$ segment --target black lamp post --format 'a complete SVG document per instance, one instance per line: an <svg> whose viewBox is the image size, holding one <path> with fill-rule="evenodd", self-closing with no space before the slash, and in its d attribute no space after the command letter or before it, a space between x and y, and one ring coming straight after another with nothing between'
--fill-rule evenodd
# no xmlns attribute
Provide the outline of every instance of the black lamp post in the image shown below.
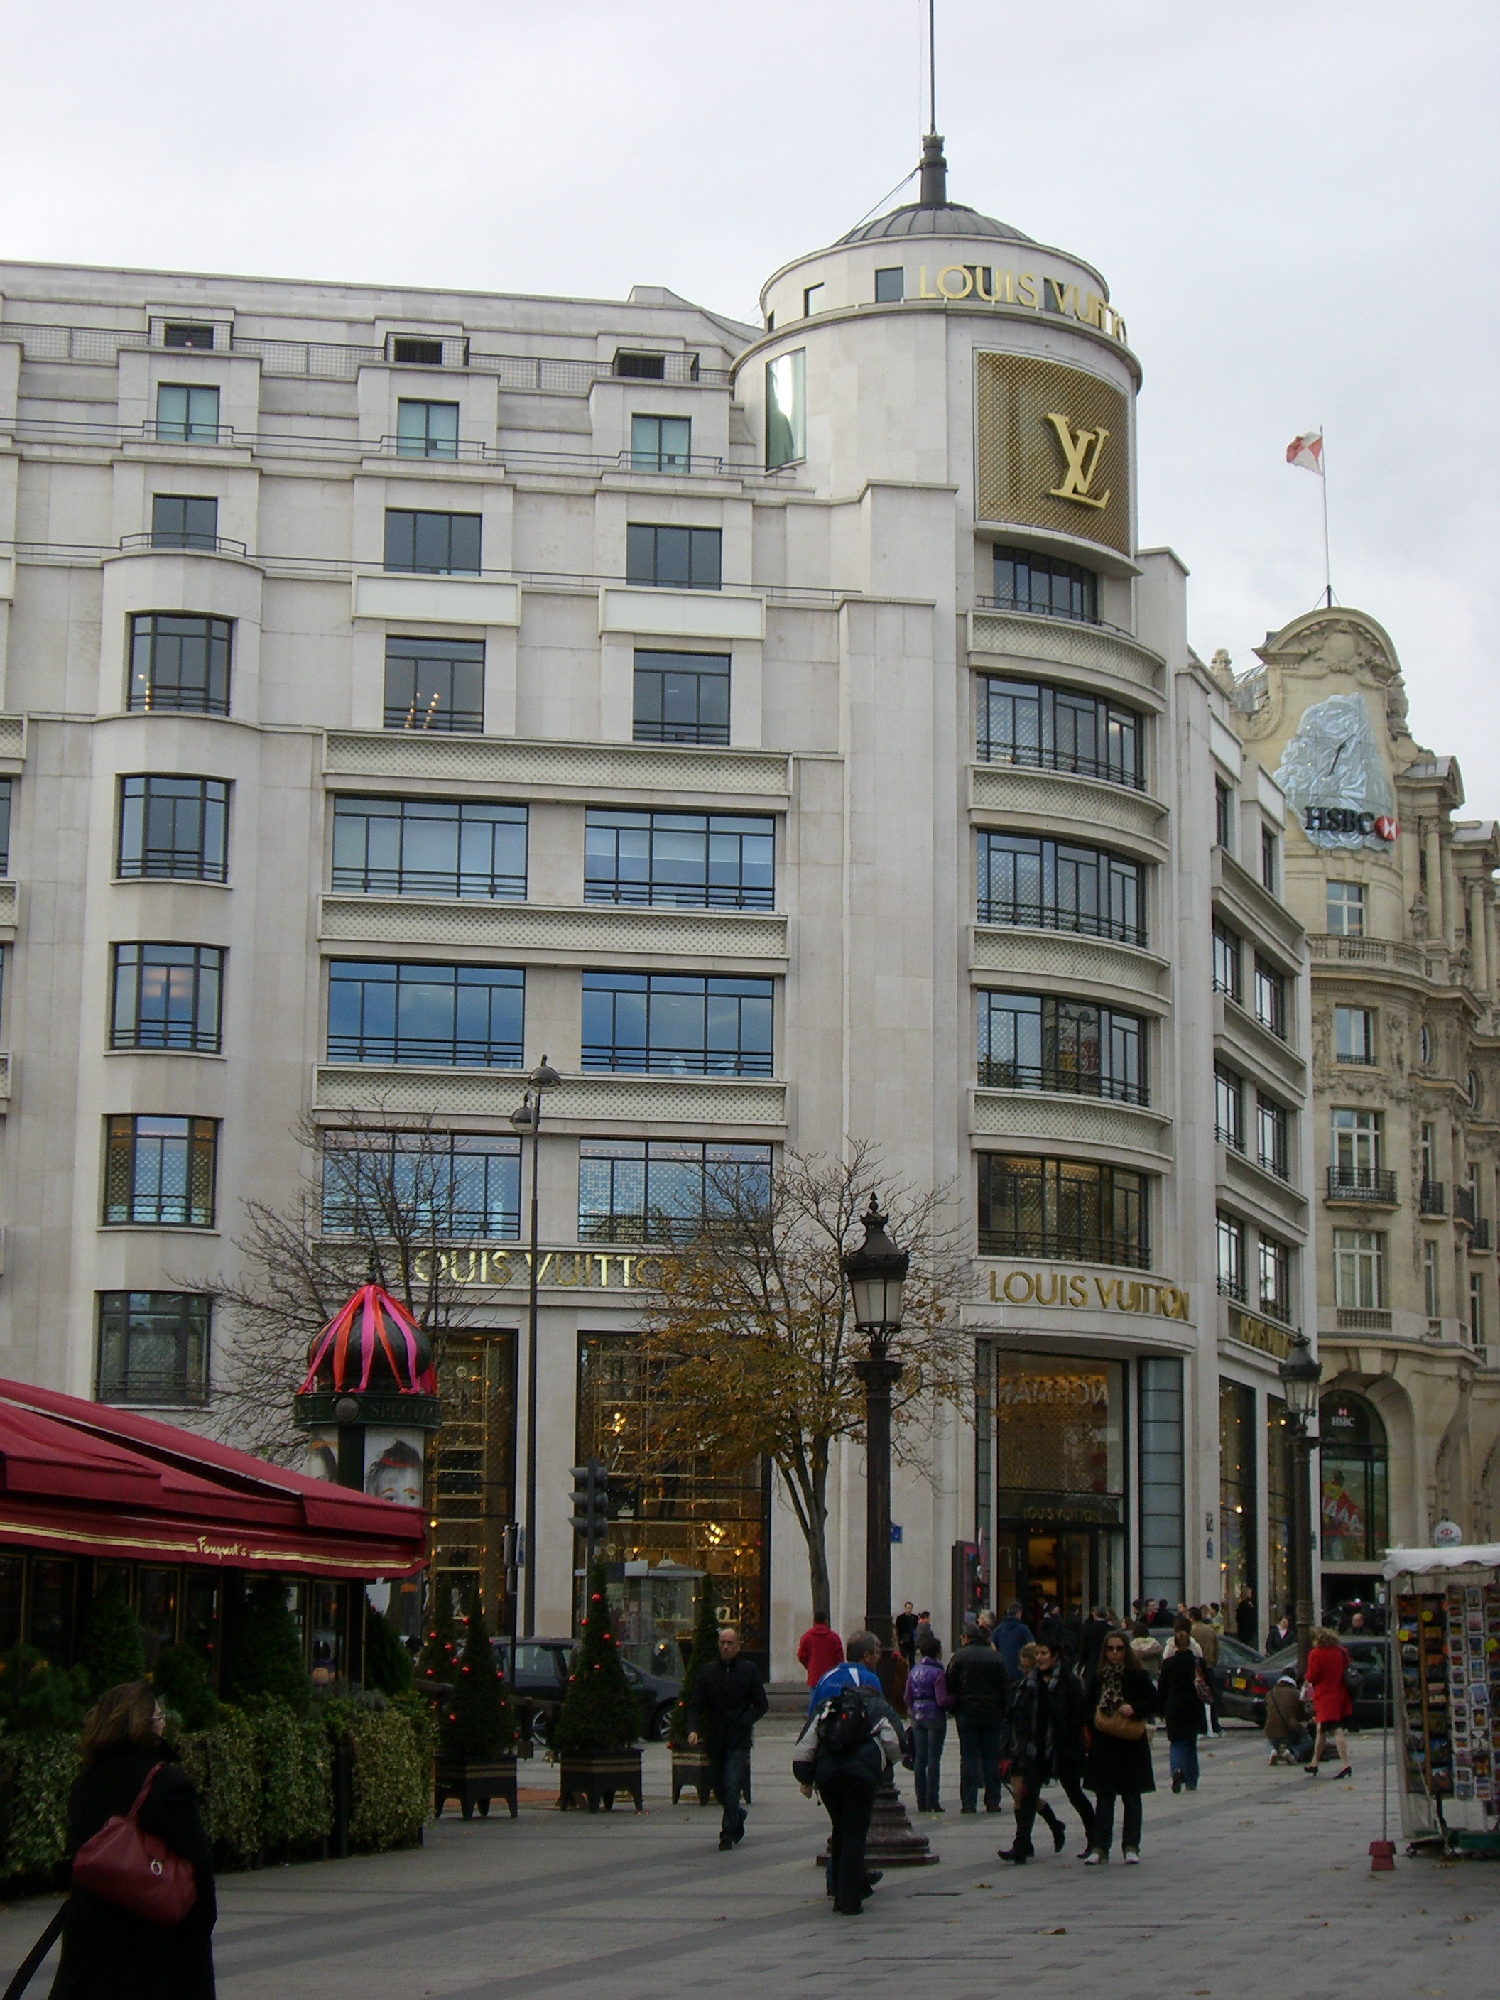
<svg viewBox="0 0 1500 2000"><path fill-rule="evenodd" d="M890 1534L891 1528L891 1391L903 1373L902 1363L889 1357L889 1340L901 1329L903 1288L910 1257L885 1234L886 1221L872 1192L864 1221L864 1242L843 1257L843 1268L849 1283L856 1325L867 1341L867 1356L854 1364L865 1387L867 1444L866 1627L888 1652L892 1646Z"/></svg>
<svg viewBox="0 0 1500 2000"><path fill-rule="evenodd" d="M1311 1427L1316 1414L1322 1370L1306 1336L1299 1331L1291 1335L1288 1354L1279 1367L1288 1413L1293 1454L1291 1548L1294 1609L1300 1673L1305 1673L1315 1613L1312 1596L1312 1530L1310 1485Z"/></svg>
<svg viewBox="0 0 1500 2000"><path fill-rule="evenodd" d="M526 1459L523 1566L524 1584L524 1634L531 1635L535 1630L536 1572L535 1528L537 1484L539 1214L538 1187L538 1154L543 1092L561 1083L561 1074L549 1065L545 1053L539 1066L527 1076L528 1087L522 1104L510 1114L511 1124L522 1134L529 1132L532 1139L530 1199L530 1247L526 1389ZM516 1603L512 1594L512 1638L518 1636L514 1631Z"/></svg>

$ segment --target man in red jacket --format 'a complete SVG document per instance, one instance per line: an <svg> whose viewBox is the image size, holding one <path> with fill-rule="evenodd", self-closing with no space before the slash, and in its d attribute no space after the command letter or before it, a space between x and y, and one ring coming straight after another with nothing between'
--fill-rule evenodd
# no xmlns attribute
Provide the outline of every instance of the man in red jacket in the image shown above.
<svg viewBox="0 0 1500 2000"><path fill-rule="evenodd" d="M823 1616L815 1614L813 1622L798 1642L796 1658L806 1671L808 1688L813 1688L824 1675L844 1661L844 1645Z"/></svg>

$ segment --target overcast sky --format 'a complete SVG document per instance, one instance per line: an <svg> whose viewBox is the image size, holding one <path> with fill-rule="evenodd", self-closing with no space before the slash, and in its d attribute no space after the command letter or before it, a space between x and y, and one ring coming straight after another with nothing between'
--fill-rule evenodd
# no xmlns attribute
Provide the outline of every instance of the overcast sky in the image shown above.
<svg viewBox="0 0 1500 2000"><path fill-rule="evenodd" d="M953 195L1101 268L1146 372L1140 407L1141 540L1174 545L1190 567L1190 638L1205 658L1223 644L1243 671L1263 634L1316 603L1324 580L1318 481L1283 462L1294 432L1326 426L1335 595L1381 620L1403 660L1417 739L1461 758L1471 814L1500 815L1500 679L1482 608L1495 591L1500 523L1500 401L1496 365L1497 41L1496 0L1079 0L938 0L937 88ZM148 0L0 1L0 257L617 297L646 282L747 319L771 270L854 225L915 162L925 111L918 61L927 0L486 0L417 7L378 0L247 0L231 8Z"/></svg>

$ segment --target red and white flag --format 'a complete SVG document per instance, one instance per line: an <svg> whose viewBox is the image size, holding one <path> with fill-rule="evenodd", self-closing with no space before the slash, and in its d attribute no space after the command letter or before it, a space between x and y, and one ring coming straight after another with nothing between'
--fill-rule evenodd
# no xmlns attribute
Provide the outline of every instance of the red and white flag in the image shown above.
<svg viewBox="0 0 1500 2000"><path fill-rule="evenodd" d="M1286 460L1288 464L1306 469L1323 476L1323 435L1319 430L1297 435L1286 448Z"/></svg>

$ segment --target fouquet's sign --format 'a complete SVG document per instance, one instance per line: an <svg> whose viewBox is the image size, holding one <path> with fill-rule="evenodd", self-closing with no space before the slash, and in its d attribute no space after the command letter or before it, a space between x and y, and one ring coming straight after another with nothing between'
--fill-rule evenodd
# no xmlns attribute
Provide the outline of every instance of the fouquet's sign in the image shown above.
<svg viewBox="0 0 1500 2000"><path fill-rule="evenodd" d="M1096 1274L1015 1267L1004 1271L992 1269L989 1274L989 1296L993 1302L1014 1305L1141 1314L1186 1321L1189 1317L1189 1295L1186 1289L1152 1280L1125 1278L1109 1278Z"/></svg>

